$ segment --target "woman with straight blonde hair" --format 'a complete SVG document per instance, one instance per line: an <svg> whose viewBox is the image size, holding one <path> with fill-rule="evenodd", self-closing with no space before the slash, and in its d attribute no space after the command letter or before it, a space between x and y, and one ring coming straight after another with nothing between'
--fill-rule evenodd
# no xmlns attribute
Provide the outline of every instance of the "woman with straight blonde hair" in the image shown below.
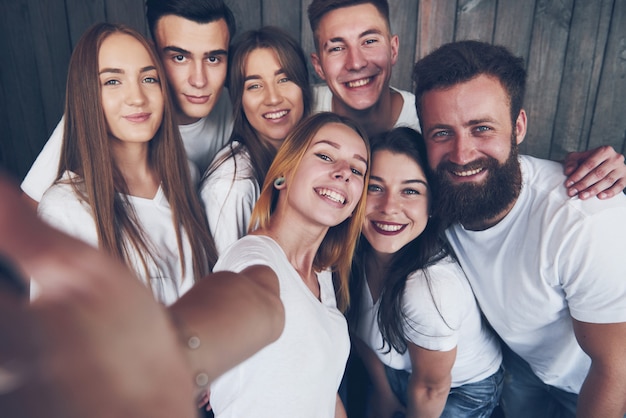
<svg viewBox="0 0 626 418"><path fill-rule="evenodd" d="M211 386L211 404L216 417L327 417L346 416L337 393L349 351L349 341L346 321L340 310L348 305L347 284L354 246L358 238L363 220L365 187L368 176L369 148L365 134L354 122L332 113L319 113L303 120L286 138L269 169L258 201L252 213L250 232L223 252L214 271L227 270L238 272L253 266L268 266L273 274L265 280L265 286L272 288L283 304L285 324L279 339L217 379ZM333 287L333 272L337 280ZM335 286L339 296L335 297Z"/></svg>
<svg viewBox="0 0 626 418"><path fill-rule="evenodd" d="M198 279L209 272L216 260L216 253L203 210L193 186L190 170L178 129L173 121L173 109L163 68L151 44L138 32L122 25L98 23L87 30L77 44L69 64L65 111L66 118L61 159L56 182L43 196L38 209L39 216L52 225L105 251L127 264L148 284L157 299L166 304L172 303Z"/></svg>

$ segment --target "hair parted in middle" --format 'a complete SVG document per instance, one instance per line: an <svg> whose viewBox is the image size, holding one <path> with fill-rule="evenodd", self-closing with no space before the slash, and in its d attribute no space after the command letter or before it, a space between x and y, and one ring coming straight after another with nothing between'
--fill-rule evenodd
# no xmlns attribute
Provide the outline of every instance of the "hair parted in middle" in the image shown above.
<svg viewBox="0 0 626 418"><path fill-rule="evenodd" d="M112 34L121 34L133 37L145 48L157 70L164 107L161 125L149 143L148 154L149 162L161 180L161 187L171 209L176 232L182 268L184 272L183 231L187 234L191 245L195 278L199 278L208 273L216 261L217 253L201 204L192 184L188 162L179 130L174 121L174 110L167 84L163 67L151 43L135 30L120 24L98 23L88 29L79 40L71 57L68 72L66 92L64 135L57 181L68 170L81 176L70 181L75 193L90 205L98 236L99 247L122 261L129 261L130 248L134 248L142 257L141 262L147 270L147 260L157 257L150 244L146 242L128 198L128 187L111 151L109 134L102 103L102 90L99 74L99 53L102 43Z"/></svg>
<svg viewBox="0 0 626 418"><path fill-rule="evenodd" d="M312 107L312 95L305 55L299 43L286 32L279 28L266 26L259 29L247 31L239 37L231 48L231 52L229 56L229 73L227 84L233 106L234 117L233 128L230 139L231 151L224 159L213 163L205 175L207 176L232 155L240 153L242 144L248 151L256 180L261 186L265 179L265 175L277 152L272 145L265 142L258 136L245 114L243 103L246 79L246 63L249 56L253 51L260 49L268 49L274 52L279 63L289 80L293 82L301 89L303 104L303 118L309 115ZM240 146L234 146L232 141L237 141Z"/></svg>
<svg viewBox="0 0 626 418"><path fill-rule="evenodd" d="M337 301L339 309L344 310L349 306L348 282L353 253L361 230L365 212L365 199L369 177L369 163L370 157L369 144L366 133L357 123L350 119L331 112L321 112L304 119L292 130L283 143L269 169L258 200L251 215L249 231L253 231L257 228L267 228L271 223L271 216L275 209L280 191L274 187L274 180L283 175L288 183L290 177L298 170L301 161L311 144L318 131L327 124L336 123L345 125L358 134L363 140L367 150L368 168L364 176L364 187L358 203L354 210L352 215L341 223L329 229L314 259L313 266L316 271L321 271L332 266L336 281Z"/></svg>

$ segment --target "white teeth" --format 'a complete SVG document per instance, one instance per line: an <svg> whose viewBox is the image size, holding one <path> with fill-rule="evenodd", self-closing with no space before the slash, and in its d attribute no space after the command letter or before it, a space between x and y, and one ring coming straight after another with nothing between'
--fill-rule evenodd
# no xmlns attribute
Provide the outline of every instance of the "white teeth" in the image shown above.
<svg viewBox="0 0 626 418"><path fill-rule="evenodd" d="M267 113L263 115L264 118L269 119L278 119L286 115L289 112L286 110L282 110L284 111L273 112Z"/></svg>
<svg viewBox="0 0 626 418"><path fill-rule="evenodd" d="M479 173L484 169L480 168L478 169L477 169L466 171L456 172L458 171L453 171L453 174L460 177L465 177L474 175Z"/></svg>
<svg viewBox="0 0 626 418"><path fill-rule="evenodd" d="M348 82L345 84L349 87L354 88L363 86L369 83L371 79L370 77L354 81Z"/></svg>
<svg viewBox="0 0 626 418"><path fill-rule="evenodd" d="M390 224L386 224L375 222L374 223L375 225L378 229L389 232L395 232L400 230L403 226L404 225Z"/></svg>
<svg viewBox="0 0 626 418"><path fill-rule="evenodd" d="M324 196L332 200L342 204L345 203L345 197L341 195L341 194L331 190L327 189L319 189L317 192L320 196Z"/></svg>

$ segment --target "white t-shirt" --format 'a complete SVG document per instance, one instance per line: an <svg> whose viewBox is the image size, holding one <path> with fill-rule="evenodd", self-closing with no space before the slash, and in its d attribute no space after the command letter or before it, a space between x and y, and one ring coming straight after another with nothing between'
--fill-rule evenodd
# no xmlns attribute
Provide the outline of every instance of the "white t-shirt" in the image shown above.
<svg viewBox="0 0 626 418"><path fill-rule="evenodd" d="M219 259L213 271L229 270L237 272L253 265L267 265L275 271L279 280L280 296L285 312L285 326L279 339L215 380L211 386L211 402L216 418L232 417L305 418L334 417L337 392L343 373L349 350L349 338L345 319L337 307L330 271L318 273L321 301L315 297L289 262L281 247L268 236L247 235L228 248Z"/></svg>
<svg viewBox="0 0 626 418"><path fill-rule="evenodd" d="M502 359L499 342L495 336L481 319L481 314L468 281L457 263L449 257L427 268L427 274L422 269L412 273L408 278L402 300L402 309L408 320L404 330L408 341L425 349L436 351L448 351L457 347L456 359L451 371L452 381L451 386L456 387L469 383L477 382L490 376L498 370ZM412 371L411 362L408 350L402 354L393 349L388 352L389 344L383 348L383 340L377 318L380 305L380 299L374 303L367 284L363 286L362 301L362 312L357 329L357 334L377 355L383 364L398 370Z"/></svg>
<svg viewBox="0 0 626 418"><path fill-rule="evenodd" d="M590 359L579 346L574 335L571 318L590 323L626 322L626 264L623 259L626 252L626 196L621 194L607 201L592 199L585 201L567 196L563 187L565 177L559 164L522 155L520 159L523 178L521 193L514 206L504 219L494 226L482 231L468 231L458 224L448 229L447 235L471 284L482 311L495 330L514 351L528 362L541 381L573 393L578 393L590 367Z"/></svg>
<svg viewBox="0 0 626 418"><path fill-rule="evenodd" d="M167 305L171 304L192 287L194 280L194 276L190 243L183 230L183 251L185 259L185 274L183 276L170 206L160 186L153 200L128 195L129 200L135 211L142 230L154 248L153 253L157 256L156 263L148 262L150 286L156 299ZM38 214L41 219L60 230L93 246L98 248L98 237L90 206L79 198L68 183L58 182L48 189L44 194L38 207ZM131 266L142 281L146 282L146 274L137 254L133 252ZM74 173L66 172L62 179L68 179Z"/></svg>
<svg viewBox="0 0 626 418"><path fill-rule="evenodd" d="M391 89L401 94L403 101L403 105L399 116L394 125L394 127L409 127L421 132L419 121L416 111L415 104L415 97L412 93L389 86ZM332 106L332 92L326 84L321 84L313 86L313 112L333 111Z"/></svg>
<svg viewBox="0 0 626 418"><path fill-rule="evenodd" d="M254 176L254 172L247 149L243 146L234 157L230 156L217 167L200 185L199 194L204 205L210 229L219 254L223 253L226 248L240 238L246 235L252 210L260 194L260 187ZM231 148L228 144L215 158L214 162L219 161L231 153ZM233 146L239 146L238 142L234 141Z"/></svg>
<svg viewBox="0 0 626 418"><path fill-rule="evenodd" d="M232 106L228 92L225 88L212 111L207 117L189 125L178 125L188 158L197 166L199 173L203 173L215 155L226 143L230 136L233 124L232 115ZM40 201L43 194L55 181L59 165L64 131L64 116L53 132L28 172L21 185L22 190L30 197L36 201Z"/></svg>

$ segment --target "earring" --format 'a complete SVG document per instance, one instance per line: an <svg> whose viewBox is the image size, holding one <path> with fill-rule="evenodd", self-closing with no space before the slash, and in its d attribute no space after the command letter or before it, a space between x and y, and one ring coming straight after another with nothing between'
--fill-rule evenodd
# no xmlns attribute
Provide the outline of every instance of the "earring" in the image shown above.
<svg viewBox="0 0 626 418"><path fill-rule="evenodd" d="M281 177L283 176L276 178L274 181L274 186L275 188L279 188L281 186L285 183L285 177Z"/></svg>

